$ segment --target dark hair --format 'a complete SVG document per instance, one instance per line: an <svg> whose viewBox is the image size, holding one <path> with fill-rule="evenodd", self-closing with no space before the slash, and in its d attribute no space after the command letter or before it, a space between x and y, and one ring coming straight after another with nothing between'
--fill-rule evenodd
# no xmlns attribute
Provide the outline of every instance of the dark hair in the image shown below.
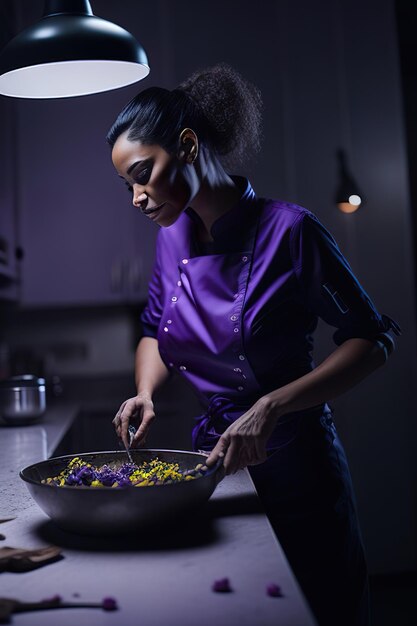
<svg viewBox="0 0 417 626"><path fill-rule="evenodd" d="M145 144L158 144L169 152L176 151L179 134L183 128L189 127L194 130L203 144L216 153L227 166L235 166L260 148L261 109L262 103L260 92L256 87L246 81L237 71L225 64L219 64L212 67L196 72L172 91L158 87L151 87L139 93L123 109L107 134L107 142L113 147L118 137L128 129L128 140L138 140Z"/></svg>

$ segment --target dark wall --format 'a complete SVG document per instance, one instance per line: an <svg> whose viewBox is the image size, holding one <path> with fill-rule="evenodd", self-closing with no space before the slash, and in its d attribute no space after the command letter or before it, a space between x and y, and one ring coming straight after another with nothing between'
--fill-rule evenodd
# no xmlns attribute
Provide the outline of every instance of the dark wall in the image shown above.
<svg viewBox="0 0 417 626"><path fill-rule="evenodd" d="M417 108L417 67L415 61L417 53L416 27L417 21L417 4L411 0L396 0L396 11L399 39L400 64L402 84L406 132L406 141L408 157L408 168L411 203L412 210L410 212L415 248L417 241L417 216L416 212L417 200L417 118L416 114ZM417 266L417 256L414 252L414 266L416 272Z"/></svg>

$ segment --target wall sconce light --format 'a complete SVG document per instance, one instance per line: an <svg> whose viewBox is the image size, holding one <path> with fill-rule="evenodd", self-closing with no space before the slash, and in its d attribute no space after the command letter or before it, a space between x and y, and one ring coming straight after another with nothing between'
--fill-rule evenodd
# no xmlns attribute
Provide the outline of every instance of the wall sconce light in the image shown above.
<svg viewBox="0 0 417 626"><path fill-rule="evenodd" d="M345 213L353 213L363 204L364 200L362 195L356 182L352 176L347 165L347 161L345 151L340 148L337 152L337 156L339 164L339 182L335 196L335 202L340 210Z"/></svg>
<svg viewBox="0 0 417 626"><path fill-rule="evenodd" d="M145 50L130 33L116 24L94 16L89 0L46 0L44 14L42 19L24 30L7 44L0 55L0 94L22 98L62 98L97 93L129 85L146 77L150 71Z"/></svg>

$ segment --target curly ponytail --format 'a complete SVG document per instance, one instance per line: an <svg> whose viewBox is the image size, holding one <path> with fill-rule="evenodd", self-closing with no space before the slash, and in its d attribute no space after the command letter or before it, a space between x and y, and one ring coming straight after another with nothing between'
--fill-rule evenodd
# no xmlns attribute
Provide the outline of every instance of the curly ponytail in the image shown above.
<svg viewBox="0 0 417 626"><path fill-rule="evenodd" d="M248 156L259 151L261 140L261 115L262 101L260 92L255 86L245 80L240 74L227 64L221 63L194 73L179 86L198 106L210 127L210 137L211 143L218 155L225 157L224 161L231 164L240 163Z"/></svg>
<svg viewBox="0 0 417 626"><path fill-rule="evenodd" d="M262 105L261 95L257 88L243 79L239 73L224 63L196 72L172 91L157 87L153 87L141 92L126 105L107 134L107 142L113 146L120 134L127 130L129 140L133 141L137 140L145 144L158 144L169 152L174 152L177 148L178 137L183 127L191 127L197 134L201 142L216 154L227 167L235 167L260 148L261 111Z"/></svg>

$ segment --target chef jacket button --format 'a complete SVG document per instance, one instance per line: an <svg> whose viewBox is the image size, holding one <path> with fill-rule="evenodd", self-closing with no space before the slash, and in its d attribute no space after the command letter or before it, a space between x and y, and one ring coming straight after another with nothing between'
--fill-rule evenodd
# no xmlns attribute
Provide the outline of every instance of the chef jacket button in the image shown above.
<svg viewBox="0 0 417 626"><path fill-rule="evenodd" d="M242 259L243 262L245 262L249 259L248 258L247 256L243 256Z"/></svg>
<svg viewBox="0 0 417 626"><path fill-rule="evenodd" d="M168 327L164 327L164 331L167 332L168 332L169 328L168 330Z"/></svg>
<svg viewBox="0 0 417 626"><path fill-rule="evenodd" d="M237 315L233 315L229 318L233 321L235 321L239 318L238 317Z"/></svg>
<svg viewBox="0 0 417 626"><path fill-rule="evenodd" d="M186 366L182 365L180 367L179 365L179 370L184 371L187 369Z"/></svg>
<svg viewBox="0 0 417 626"><path fill-rule="evenodd" d="M180 287L182 286L182 282L180 280L177 282L177 286Z"/></svg>
<svg viewBox="0 0 417 626"><path fill-rule="evenodd" d="M237 389L239 390L237 391L241 391L240 392L244 390L244 387L243 386L239 386Z"/></svg>
<svg viewBox="0 0 417 626"><path fill-rule="evenodd" d="M172 320L168 319L170 320L167 320L167 324L172 324Z"/></svg>
<svg viewBox="0 0 417 626"><path fill-rule="evenodd" d="M183 259L182 262L184 265L188 263L188 259Z"/></svg>
<svg viewBox="0 0 417 626"><path fill-rule="evenodd" d="M172 302L176 302L177 301L177 297L175 296L174 295L171 299Z"/></svg>
<svg viewBox="0 0 417 626"><path fill-rule="evenodd" d="M239 358L241 361L245 360L245 356L241 354L240 353Z"/></svg>
<svg viewBox="0 0 417 626"><path fill-rule="evenodd" d="M235 333L238 333L239 332L239 328L236 327L233 329Z"/></svg>
<svg viewBox="0 0 417 626"><path fill-rule="evenodd" d="M171 361L169 364L169 367L173 367L174 365Z"/></svg>

